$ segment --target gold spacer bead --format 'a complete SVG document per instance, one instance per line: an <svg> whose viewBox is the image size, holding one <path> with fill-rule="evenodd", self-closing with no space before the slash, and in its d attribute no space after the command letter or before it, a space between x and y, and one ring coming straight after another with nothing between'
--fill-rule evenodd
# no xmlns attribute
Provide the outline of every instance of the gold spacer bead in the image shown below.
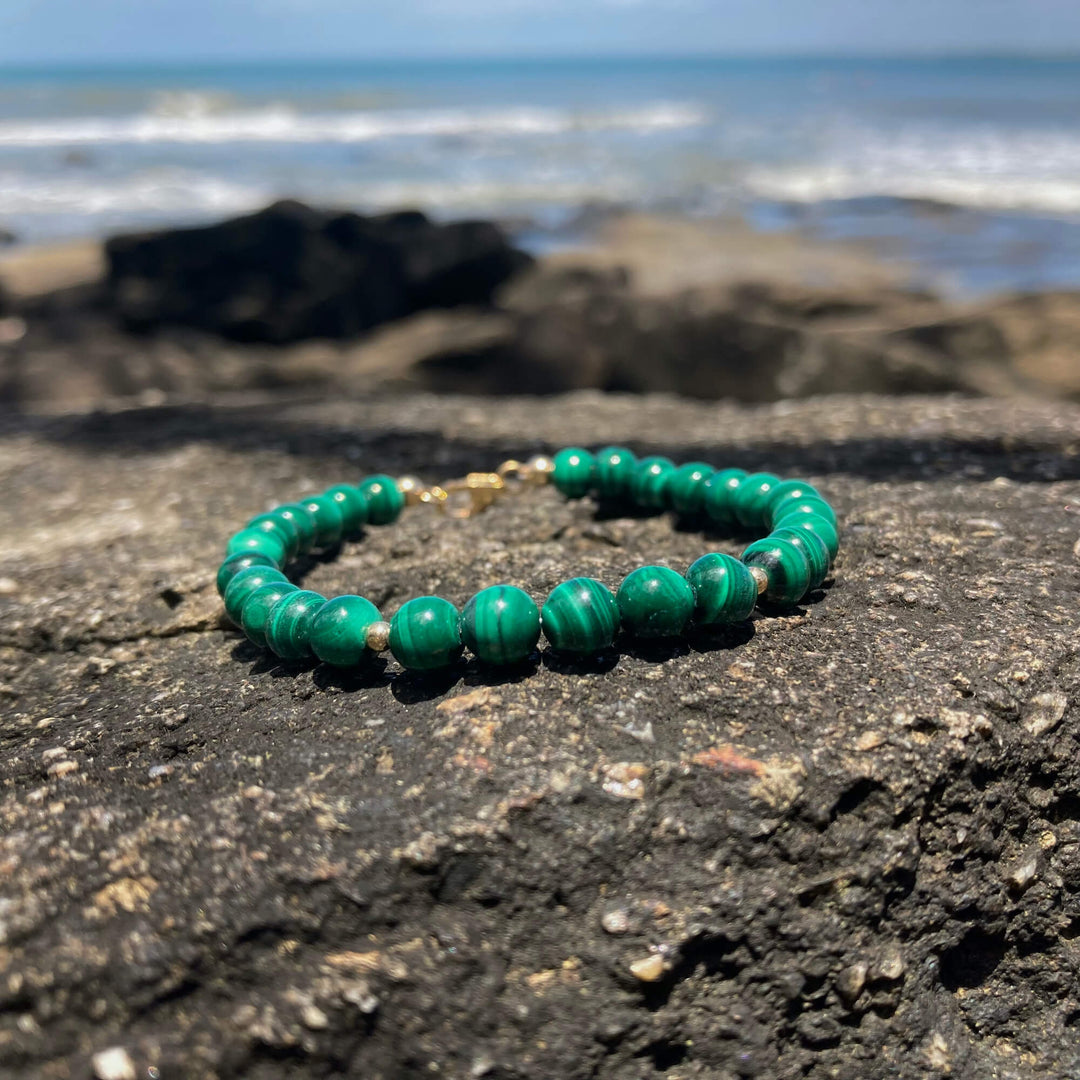
<svg viewBox="0 0 1080 1080"><path fill-rule="evenodd" d="M523 481L529 484L538 485L549 483L555 467L552 459L544 455L538 455L529 459L519 472Z"/></svg>
<svg viewBox="0 0 1080 1080"><path fill-rule="evenodd" d="M366 631L365 642L368 649L376 653L381 653L389 650L390 623L383 621L378 621L371 624Z"/></svg>
<svg viewBox="0 0 1080 1080"><path fill-rule="evenodd" d="M758 595L765 593L769 584L769 580L767 572L761 566L749 566L748 568L751 575L754 579L756 583Z"/></svg>
<svg viewBox="0 0 1080 1080"><path fill-rule="evenodd" d="M406 476L397 480L397 488L405 497L406 506L413 506L421 503L425 486L420 479L414 476Z"/></svg>

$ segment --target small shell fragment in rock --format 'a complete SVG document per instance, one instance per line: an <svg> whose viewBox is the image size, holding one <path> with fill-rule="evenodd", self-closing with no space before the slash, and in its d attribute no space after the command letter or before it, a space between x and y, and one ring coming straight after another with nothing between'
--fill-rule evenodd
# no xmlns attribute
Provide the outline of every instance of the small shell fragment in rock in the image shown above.
<svg viewBox="0 0 1080 1080"><path fill-rule="evenodd" d="M604 912L601 918L601 926L608 934L624 934L630 929L630 920L629 913L622 907Z"/></svg>
<svg viewBox="0 0 1080 1080"><path fill-rule="evenodd" d="M1062 693L1055 690L1038 694L1032 697L1024 710L1023 725L1030 734L1037 736L1050 732L1059 724L1068 705L1068 698Z"/></svg>

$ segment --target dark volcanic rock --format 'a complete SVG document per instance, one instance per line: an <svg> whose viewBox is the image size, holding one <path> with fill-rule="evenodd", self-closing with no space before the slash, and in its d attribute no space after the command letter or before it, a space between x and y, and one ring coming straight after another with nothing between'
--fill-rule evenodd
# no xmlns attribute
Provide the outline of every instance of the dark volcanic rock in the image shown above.
<svg viewBox="0 0 1080 1080"><path fill-rule="evenodd" d="M342 404L153 409L0 423L0 1075L69 1078L106 1075L304 1077L508 1077L517 1080L794 1078L1060 1080L1080 1075L1080 758L1078 569L1080 411L1072 407L945 399L833 398L755 408L588 394L544 401L417 398ZM403 677L392 662L352 674L272 662L223 625L211 578L225 535L257 509L374 468L438 480L563 443L621 441L646 451L808 476L838 505L845 537L831 589L799 611L666 649L628 646L593 666L544 661L499 676L465 663L441 681ZM665 561L680 568L703 551L739 547L656 518L604 517L545 488L465 522L419 510L303 570L305 584L325 592L362 591L391 613L408 596L435 591L461 604L478 588L508 578L541 597L562 577L585 572L614 585L636 564Z"/></svg>
<svg viewBox="0 0 1080 1080"><path fill-rule="evenodd" d="M495 289L532 260L511 246L497 226L486 222L433 223L416 210L372 217L315 210L295 202L281 202L255 214L204 227L112 238L107 244L108 282L113 304L127 328L143 331L164 325L193 327L236 340L280 343L318 337L349 338L380 324L426 308L488 303Z"/></svg>

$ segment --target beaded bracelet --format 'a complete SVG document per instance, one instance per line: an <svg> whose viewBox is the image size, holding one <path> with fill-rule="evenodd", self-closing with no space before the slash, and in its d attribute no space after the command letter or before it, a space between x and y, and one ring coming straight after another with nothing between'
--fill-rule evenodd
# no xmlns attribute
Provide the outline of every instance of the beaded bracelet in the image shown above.
<svg viewBox="0 0 1080 1080"><path fill-rule="evenodd" d="M453 664L467 646L483 663L512 666L529 658L543 633L556 652L588 656L611 647L620 629L635 638L671 638L684 634L691 625L710 630L748 619L757 603L789 608L825 581L838 550L837 518L832 509L807 482L692 462L678 467L665 457L638 459L625 448L607 447L595 454L568 447L553 456L506 462L493 473L473 473L461 480L426 488L416 478L367 477L357 486L343 484L255 517L230 539L216 580L227 614L254 643L289 661L313 656L333 666L350 667L387 648L405 669L427 671ZM563 582L550 593L540 610L527 593L511 585L496 585L476 593L461 612L443 597L423 596L405 602L387 623L372 602L356 594L328 598L290 583L281 568L296 555L358 536L363 526L393 523L407 505L431 505L454 517L472 517L515 488L549 482L570 499L593 493L600 500L702 519L721 529L751 530L769 526L771 533L749 545L739 558L714 552L701 557L682 575L664 566L643 566L628 574L614 594L598 580L582 577Z"/></svg>

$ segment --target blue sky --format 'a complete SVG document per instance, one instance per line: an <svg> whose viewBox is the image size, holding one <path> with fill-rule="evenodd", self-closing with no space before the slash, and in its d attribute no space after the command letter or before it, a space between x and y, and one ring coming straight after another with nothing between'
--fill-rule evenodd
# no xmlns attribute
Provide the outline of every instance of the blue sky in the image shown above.
<svg viewBox="0 0 1080 1080"><path fill-rule="evenodd" d="M483 54L833 52L1080 52L1080 0L0 0L0 62L143 60L339 56L479 55Z"/></svg>

